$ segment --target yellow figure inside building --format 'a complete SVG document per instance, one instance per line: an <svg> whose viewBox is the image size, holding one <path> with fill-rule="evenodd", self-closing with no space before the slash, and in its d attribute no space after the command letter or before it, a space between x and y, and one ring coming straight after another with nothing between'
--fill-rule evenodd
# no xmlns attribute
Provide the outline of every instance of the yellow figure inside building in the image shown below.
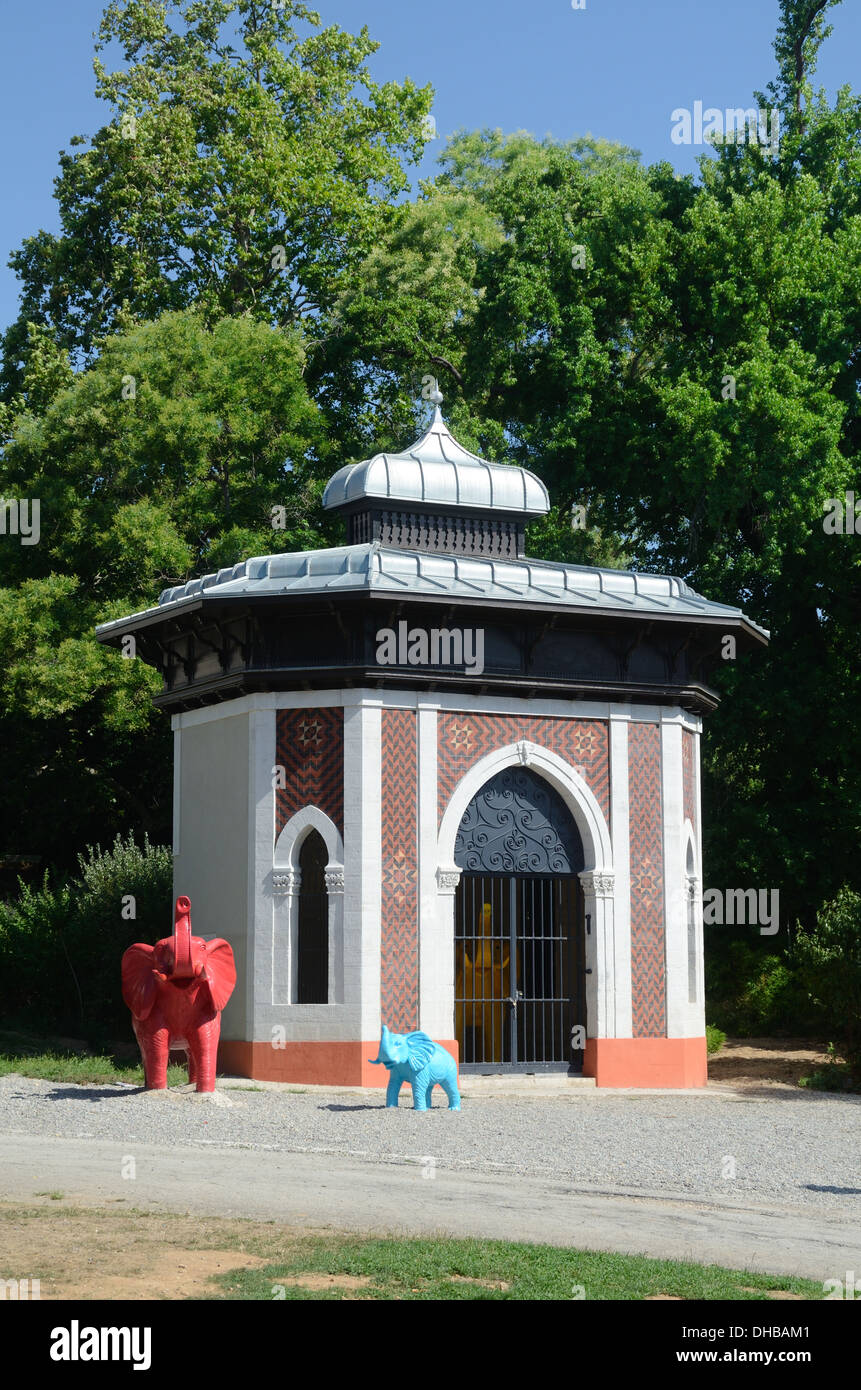
<svg viewBox="0 0 861 1390"><path fill-rule="evenodd" d="M485 902L482 909L478 934L471 945L465 943L457 983L457 995L462 1001L464 1027L475 1029L475 1061L503 1061L503 1031L509 1016L506 1000L510 998L510 941L492 937L492 904Z"/></svg>

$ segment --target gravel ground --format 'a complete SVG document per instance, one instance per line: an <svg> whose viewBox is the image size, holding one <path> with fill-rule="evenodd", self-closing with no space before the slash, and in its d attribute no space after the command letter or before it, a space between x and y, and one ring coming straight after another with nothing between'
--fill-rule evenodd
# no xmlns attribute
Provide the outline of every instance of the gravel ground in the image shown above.
<svg viewBox="0 0 861 1390"><path fill-rule="evenodd" d="M9 1076L0 1078L0 1129L9 1133L189 1147L215 1146L343 1155L379 1162L431 1162L437 1167L490 1173L506 1171L559 1178L579 1190L661 1193L759 1203L812 1205L851 1216L861 1212L861 1099L816 1094L769 1098L579 1093L570 1097L464 1098L462 1112L449 1112L439 1091L432 1113L414 1113L404 1090L399 1111L384 1109L383 1095L233 1090L216 1094L230 1099L227 1107L179 1091L149 1094L127 1085L85 1086ZM735 1160L735 1178L729 1177L729 1160Z"/></svg>

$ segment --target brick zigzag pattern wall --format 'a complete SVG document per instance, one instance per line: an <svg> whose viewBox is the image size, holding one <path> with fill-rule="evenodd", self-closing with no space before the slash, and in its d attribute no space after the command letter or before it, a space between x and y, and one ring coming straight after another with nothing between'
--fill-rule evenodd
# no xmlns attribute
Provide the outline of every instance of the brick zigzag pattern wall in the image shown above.
<svg viewBox="0 0 861 1390"><path fill-rule="evenodd" d="M276 763L285 769L285 786L276 788L276 840L289 819L298 811L308 806L315 806L328 815L343 837L343 780L344 756L343 712L339 707L308 710L281 710L277 712L276 733Z"/></svg>
<svg viewBox="0 0 861 1390"><path fill-rule="evenodd" d="M440 822L457 784L473 764L490 751L524 739L549 750L574 767L582 768L584 779L598 801L605 819L609 820L609 772L608 727L605 721L558 718L474 715L466 713L440 714L438 729L438 814Z"/></svg>
<svg viewBox="0 0 861 1390"><path fill-rule="evenodd" d="M632 723L629 728L630 868L631 900L631 948L633 1037L662 1037L666 1032L663 848L662 837L661 728L656 724Z"/></svg>
<svg viewBox="0 0 861 1390"><path fill-rule="evenodd" d="M381 741L382 863L381 904L381 1010L383 1022L393 1031L408 1032L418 1029L418 876L417 853L417 727L415 711L384 708L382 712Z"/></svg>

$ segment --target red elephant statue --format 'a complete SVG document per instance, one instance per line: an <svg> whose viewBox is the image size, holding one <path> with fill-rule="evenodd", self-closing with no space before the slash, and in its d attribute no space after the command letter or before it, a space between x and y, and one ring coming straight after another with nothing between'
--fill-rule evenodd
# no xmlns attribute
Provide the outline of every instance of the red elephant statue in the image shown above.
<svg viewBox="0 0 861 1390"><path fill-rule="evenodd" d="M176 899L174 935L152 945L137 943L130 946L122 957L122 995L133 1016L133 1027L141 1050L147 1090L166 1090L169 1049L186 1048L190 1083L196 1083L197 1093L214 1092L221 1013L236 984L236 971L231 945L221 937L207 941L191 934L190 899L182 895Z"/></svg>

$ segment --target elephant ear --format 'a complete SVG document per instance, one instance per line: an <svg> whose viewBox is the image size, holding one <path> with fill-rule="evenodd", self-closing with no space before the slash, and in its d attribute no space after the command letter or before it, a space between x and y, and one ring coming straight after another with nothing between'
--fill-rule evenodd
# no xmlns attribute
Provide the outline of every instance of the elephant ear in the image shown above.
<svg viewBox="0 0 861 1390"><path fill-rule="evenodd" d="M215 938L205 943L206 956L205 975L214 1007L219 1011L224 1008L232 993L236 983L236 971L233 953L230 944L222 938Z"/></svg>
<svg viewBox="0 0 861 1390"><path fill-rule="evenodd" d="M410 1068L415 1071L420 1071L427 1065L435 1051L437 1045L431 1037L422 1031L416 1031L406 1035L405 1040L407 1045Z"/></svg>
<svg viewBox="0 0 861 1390"><path fill-rule="evenodd" d="M158 990L158 981L154 963L154 947L143 943L135 943L127 949L123 955L121 964L122 996L125 1003L136 1019L147 1019L156 1001Z"/></svg>

